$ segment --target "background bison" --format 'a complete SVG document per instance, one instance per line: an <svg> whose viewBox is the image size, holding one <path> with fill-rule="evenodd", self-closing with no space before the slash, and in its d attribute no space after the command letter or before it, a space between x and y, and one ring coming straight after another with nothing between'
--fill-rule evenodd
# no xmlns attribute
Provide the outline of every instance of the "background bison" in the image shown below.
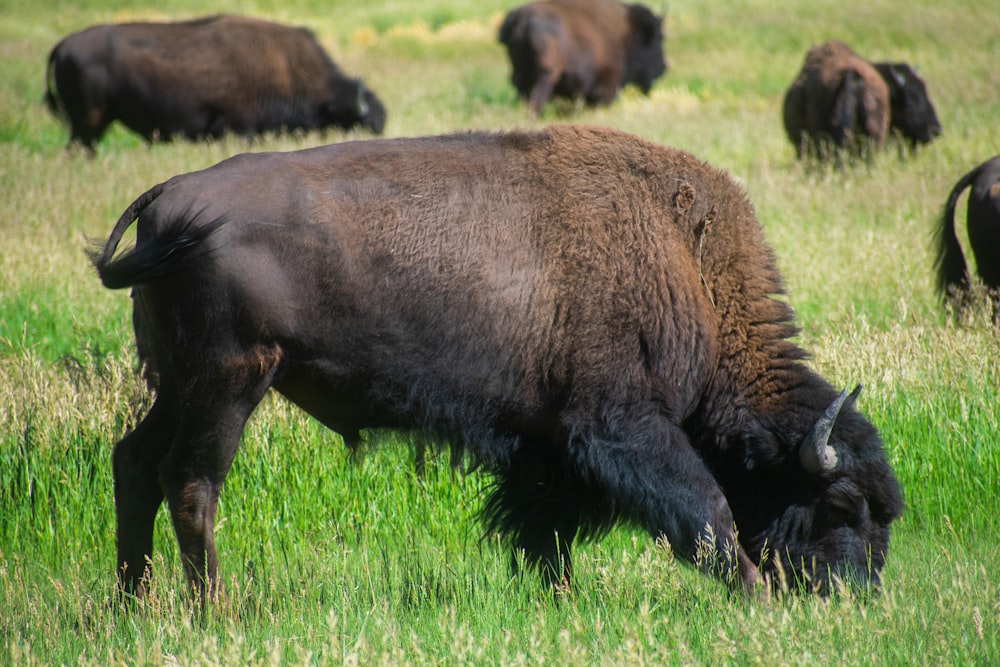
<svg viewBox="0 0 1000 667"><path fill-rule="evenodd" d="M728 176L683 153L612 130L559 126L543 131L352 142L295 152L242 155L157 185L128 206L94 261L105 286L133 288L135 316L143 323L159 373L156 401L141 423L116 446L113 460L118 529L118 569L125 592L143 593L157 507L167 498L188 579L203 593L218 576L213 524L218 498L249 414L271 387L356 445L364 428L411 429L457 446L496 478L484 518L553 583L570 579L569 549L575 538L598 536L617 522L630 522L668 539L677 555L748 590L764 576L826 590L836 578L877 582L901 498L875 430L855 408L856 393L838 392L800 362L804 353L788 339L795 331L775 263L748 199ZM115 257L117 245L136 217L137 246Z"/></svg>
<svg viewBox="0 0 1000 667"><path fill-rule="evenodd" d="M92 151L110 123L117 120L149 141L180 136L190 139L219 136L226 132L247 135L284 129L350 128L360 124L378 135L383 129L386 114L380 100L357 79L348 78L328 57L310 31L237 16L219 16L174 23L135 23L94 26L66 37L53 48L48 58L46 102L52 111L69 121L72 142L76 140Z"/></svg>
<svg viewBox="0 0 1000 667"><path fill-rule="evenodd" d="M794 147L799 158L808 155L823 157L833 149L845 149L854 156L878 148L884 144L890 120L890 99L888 86L874 67L842 42L830 41L809 50L802 68L786 93L783 106L783 119L787 135Z"/></svg>
<svg viewBox="0 0 1000 667"><path fill-rule="evenodd" d="M960 179L949 195L940 221L938 239L938 289L947 302L959 307L965 304L972 286L972 280L955 230L954 215L957 200L965 188L971 186L967 211L967 224L969 241L976 260L977 272L985 287L991 291L994 323L1000 320L1000 156L996 156L978 166Z"/></svg>
<svg viewBox="0 0 1000 667"><path fill-rule="evenodd" d="M554 96L584 100L588 105L611 104L620 88L633 83L647 94L655 80L668 70L663 53L662 17L658 17L639 3L626 5L616 0L544 0L516 8L507 15L499 30L499 41L505 45L512 65L512 81L522 98L528 100L531 113L537 116L545 104Z"/></svg>

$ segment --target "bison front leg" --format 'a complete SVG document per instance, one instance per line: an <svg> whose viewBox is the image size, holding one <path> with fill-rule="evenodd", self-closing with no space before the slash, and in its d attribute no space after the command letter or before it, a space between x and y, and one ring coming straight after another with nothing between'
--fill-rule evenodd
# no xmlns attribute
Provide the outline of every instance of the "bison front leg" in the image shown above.
<svg viewBox="0 0 1000 667"><path fill-rule="evenodd" d="M556 71L545 69L541 69L532 88L528 99L531 116L536 119L540 117L543 108L548 101L552 98L556 84L559 78L560 74Z"/></svg>
<svg viewBox="0 0 1000 667"><path fill-rule="evenodd" d="M502 534L508 539L512 548L512 569L517 575L522 561L528 567L538 569L545 583L558 590L569 586L572 578L571 550L580 522L580 489L572 485L565 477L566 464L544 459L530 444L521 448L509 467L498 479L484 509L484 517L489 528Z"/></svg>
<svg viewBox="0 0 1000 667"><path fill-rule="evenodd" d="M585 475L594 481L615 505L618 515L645 527L655 539L662 536L668 540L675 554L735 587L747 591L753 590L761 580L758 569L739 544L732 512L720 487L681 429L660 416L644 417L620 439L597 439L571 444Z"/></svg>

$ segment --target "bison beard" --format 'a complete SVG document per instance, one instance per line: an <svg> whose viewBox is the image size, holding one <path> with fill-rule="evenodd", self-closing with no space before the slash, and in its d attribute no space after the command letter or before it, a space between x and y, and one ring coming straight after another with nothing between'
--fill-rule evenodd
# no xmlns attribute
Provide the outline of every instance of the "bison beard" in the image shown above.
<svg viewBox="0 0 1000 667"><path fill-rule="evenodd" d="M901 498L874 428L853 408L857 394L840 394L801 363L803 352L787 339L795 332L771 252L745 194L724 174L684 153L611 130L564 126L535 131L344 143L305 151L236 156L202 172L178 176L143 194L125 211L94 261L106 287L132 287L138 346L156 368L157 396L149 414L114 449L118 574L125 593L143 595L156 509L167 498L188 579L202 595L211 591L218 572L212 529L218 498L248 416L271 387L356 445L364 428L406 429L452 444L496 478L485 508L485 519L552 582L569 581L571 544L626 521L668 539L677 555L745 590L779 574L825 591L836 577L876 583ZM137 216L137 247L115 256L120 239Z"/></svg>

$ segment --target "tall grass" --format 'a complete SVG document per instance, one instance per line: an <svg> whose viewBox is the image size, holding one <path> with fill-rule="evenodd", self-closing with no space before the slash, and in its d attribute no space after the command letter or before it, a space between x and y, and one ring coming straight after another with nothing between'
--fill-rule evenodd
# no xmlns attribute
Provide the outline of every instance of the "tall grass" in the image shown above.
<svg viewBox="0 0 1000 667"><path fill-rule="evenodd" d="M673 67L648 98L627 90L612 107L591 110L556 104L533 123L508 82L508 64L493 35L510 2L441 0L371 3L246 0L135 2L83 0L70 7L11 0L0 6L0 239L0 664L709 664L997 664L1000 660L1000 464L996 407L1000 402L1000 342L985 307L956 321L947 318L933 291L933 225L955 180L996 151L1000 80L993 49L1000 21L986 2L872 2L670 2L668 54ZM106 136L93 160L63 147L69 133L41 106L45 57L60 36L95 22L183 17L219 11L246 13L311 27L346 72L362 75L387 106L389 136L576 121L617 127L688 150L733 174L747 189L778 257L813 366L837 385L864 384L860 405L879 429L908 505L894 532L882 593L868 600L797 598L746 603L674 560L667 546L624 528L576 552L576 588L558 602L531 577L511 577L506 553L491 535L481 536L477 515L487 477L453 470L444 456L431 458L424 479L414 477L411 444L396 435L353 462L337 437L274 396L254 414L222 497L217 533L226 597L204 614L186 597L172 531L164 511L158 519L153 591L140 613L121 613L113 592L114 522L110 468L111 445L141 416L150 399L133 366L127 294L103 291L84 258L89 239L102 239L133 196L173 174L203 168L237 152L290 149L365 136L339 132L149 147L119 127ZM837 171L797 165L780 125L781 96L812 42L841 37L870 58L909 60L927 80L946 132L915 157L891 147L870 164Z"/></svg>

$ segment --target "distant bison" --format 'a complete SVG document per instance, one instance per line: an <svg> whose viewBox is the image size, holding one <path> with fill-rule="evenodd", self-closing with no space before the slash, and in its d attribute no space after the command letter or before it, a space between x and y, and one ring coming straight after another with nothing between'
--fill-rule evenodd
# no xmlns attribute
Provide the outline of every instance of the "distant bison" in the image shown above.
<svg viewBox="0 0 1000 667"><path fill-rule="evenodd" d="M515 9L507 15L499 30L499 41L505 45L512 65L512 81L522 98L528 100L531 113L536 116L553 96L583 100L589 105L610 104L625 84L634 84L647 94L655 80L668 70L663 51L662 19L639 3L626 5L616 0L542 0Z"/></svg>
<svg viewBox="0 0 1000 667"><path fill-rule="evenodd" d="M961 307L964 303L972 287L971 277L955 231L954 214L956 203L963 190L968 187L972 188L968 199L967 224L969 242L975 256L978 274L984 285L991 293L994 321L1000 321L1000 156L995 156L977 167L961 178L950 193L939 225L937 266L938 270L938 289L945 301Z"/></svg>
<svg viewBox="0 0 1000 667"><path fill-rule="evenodd" d="M134 311L159 372L155 403L140 424L117 444L113 455L119 581L127 594L143 594L157 508L167 498L187 577L200 594L210 593L218 572L213 526L219 495L249 415L271 387L355 445L364 429L408 429L461 450L497 480L485 505L485 520L552 583L570 581L570 545L625 521L667 538L675 553L742 589L754 589L762 578L827 591L836 580L877 583L902 498L875 429L855 408L856 393L839 392L801 362L804 354L790 339L796 332L773 256L746 195L728 176L687 154L608 129L558 126L542 131L351 142L288 153L245 154L156 185L126 208L94 262L108 288L133 287ZM116 248L136 217L136 247L117 255Z"/></svg>
<svg viewBox="0 0 1000 667"><path fill-rule="evenodd" d="M846 149L849 154L858 155L881 147L885 142L890 120L890 97L888 86L876 69L842 42L830 41L809 50L801 71L788 90L784 99L783 116L786 131L799 159L805 155L825 157L834 149Z"/></svg>
<svg viewBox="0 0 1000 667"><path fill-rule="evenodd" d="M51 111L69 121L72 142L77 141L92 151L110 123L116 119L149 141L180 136L189 139L216 137L228 132L245 135L281 130L363 126L378 135L384 127L385 112L380 100L357 79L348 78L328 57L310 31L237 16L217 16L176 23L134 23L94 26L64 38L50 51L45 99Z"/></svg>
<svg viewBox="0 0 1000 667"><path fill-rule="evenodd" d="M941 126L924 82L908 64L883 62L873 64L888 86L890 98L890 130L898 134L909 143L911 150L915 150L918 144L927 144L941 133Z"/></svg>

